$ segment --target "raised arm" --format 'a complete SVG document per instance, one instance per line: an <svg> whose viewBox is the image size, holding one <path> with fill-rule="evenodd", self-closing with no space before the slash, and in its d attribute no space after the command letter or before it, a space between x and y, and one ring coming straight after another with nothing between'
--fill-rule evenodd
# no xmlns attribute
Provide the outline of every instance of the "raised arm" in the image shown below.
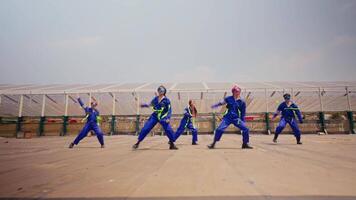
<svg viewBox="0 0 356 200"><path fill-rule="evenodd" d="M213 109L217 108L226 104L225 98L224 100L217 103L211 106L212 110Z"/></svg>
<svg viewBox="0 0 356 200"><path fill-rule="evenodd" d="M83 109L87 112L87 107L86 107L81 99L81 98L76 99L78 100L78 102Z"/></svg>
<svg viewBox="0 0 356 200"><path fill-rule="evenodd" d="M140 104L140 107L143 108L148 108L152 106L153 108L154 104L155 103L153 103L155 99L154 97L148 105L148 103L144 103Z"/></svg>
<svg viewBox="0 0 356 200"><path fill-rule="evenodd" d="M275 113L273 115L272 120L276 118L281 112L282 108L281 107L282 104L280 104L277 109Z"/></svg>

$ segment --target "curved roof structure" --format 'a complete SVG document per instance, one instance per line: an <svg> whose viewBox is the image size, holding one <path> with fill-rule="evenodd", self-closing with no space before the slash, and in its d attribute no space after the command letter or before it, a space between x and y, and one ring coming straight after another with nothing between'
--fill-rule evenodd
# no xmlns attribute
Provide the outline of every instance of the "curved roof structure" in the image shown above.
<svg viewBox="0 0 356 200"><path fill-rule="evenodd" d="M233 84L238 84L243 90L242 95L247 103L247 112L251 113L268 112L273 112L281 101L283 93L291 93L293 99L304 112L329 111L336 111L355 110L356 106L356 81L350 82L239 82L235 83L229 82L211 83L207 82L195 83L126 83L104 84L62 84L40 85L33 84L23 85L0 84L0 116L42 116L83 115L82 111L76 99L78 95L87 103L93 100L100 102L98 108L103 115L123 115L148 114L152 111L148 109L140 109L138 105L144 102L149 102L154 95L157 87L162 84L168 89L167 95L170 99L172 103L173 113L181 114L189 99L195 100L200 113L208 113L215 112L209 107L214 103L223 99L225 96L230 95L230 89Z"/></svg>

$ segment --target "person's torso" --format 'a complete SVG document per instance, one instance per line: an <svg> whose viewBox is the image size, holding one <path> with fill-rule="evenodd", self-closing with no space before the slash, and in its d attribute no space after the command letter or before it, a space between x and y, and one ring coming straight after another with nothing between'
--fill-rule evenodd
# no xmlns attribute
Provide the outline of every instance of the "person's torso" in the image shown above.
<svg viewBox="0 0 356 200"><path fill-rule="evenodd" d="M289 106L284 102L280 105L280 109L282 117L283 118L287 119L285 120L290 120L296 118L296 112L298 109L298 107L293 103L292 102Z"/></svg>
<svg viewBox="0 0 356 200"><path fill-rule="evenodd" d="M164 99L159 100L159 97L155 97L152 101L151 103L153 107L154 112L153 115L154 115L159 119L163 118L169 111L170 107L170 100L166 97L162 98Z"/></svg>
<svg viewBox="0 0 356 200"><path fill-rule="evenodd" d="M99 115L98 111L96 111L96 110L89 107L86 109L87 121L88 122L95 122L95 123L97 122L97 118Z"/></svg>
<svg viewBox="0 0 356 200"><path fill-rule="evenodd" d="M226 109L227 109L224 114L224 116L232 118L241 118L241 114L244 103L245 102L241 99L236 99L232 96L230 96L225 99L226 105Z"/></svg>

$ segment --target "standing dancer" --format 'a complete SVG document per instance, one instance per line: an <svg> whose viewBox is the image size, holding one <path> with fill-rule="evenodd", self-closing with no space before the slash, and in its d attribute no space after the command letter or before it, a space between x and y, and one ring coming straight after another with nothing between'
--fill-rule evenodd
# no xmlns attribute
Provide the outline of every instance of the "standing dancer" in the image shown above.
<svg viewBox="0 0 356 200"><path fill-rule="evenodd" d="M194 122L197 115L197 110L192 100L189 100L189 104L187 108L185 108L184 113L184 115L176 132L175 136L175 140L177 140L187 127L192 133L192 145L197 145L198 137L197 133L197 129L194 125Z"/></svg>
<svg viewBox="0 0 356 200"><path fill-rule="evenodd" d="M208 148L211 149L215 148L216 141L220 141L220 140L225 129L231 124L232 124L238 128L242 131L243 142L242 145L242 149L250 149L254 148L249 145L249 130L246 126L245 121L246 105L244 101L242 100L240 96L241 92L241 88L236 85L232 87L232 96L226 97L223 101L216 104L212 106L212 108L216 108L223 105L226 105L227 110L225 112L221 123L215 132L214 140L212 144L208 145Z"/></svg>
<svg viewBox="0 0 356 200"><path fill-rule="evenodd" d="M101 117L99 116L99 112L96 108L98 104L96 101L91 102L91 106L89 107L84 107L84 104L80 98L78 96L78 101L80 105L84 110L87 116L83 119L86 120L86 123L81 131L75 139L69 146L69 148L73 148L75 144L76 145L85 137L86 137L89 131L94 131L101 145L101 148L104 148L104 141L103 134L99 126L99 121L100 123Z"/></svg>
<svg viewBox="0 0 356 200"><path fill-rule="evenodd" d="M147 135L157 123L160 123L169 139L169 149L175 150L178 149L175 145L174 142L175 138L174 136L174 132L171 127L169 123L170 118L172 113L170 100L165 96L166 94L166 89L164 86L160 86L157 90L158 94L158 96L154 97L150 104L142 104L141 107L152 107L154 112L151 115L139 134L137 143L133 145L132 149L136 149L140 146L139 145L144 139Z"/></svg>
<svg viewBox="0 0 356 200"><path fill-rule="evenodd" d="M277 139L280 133L282 132L286 125L288 123L292 129L297 142L297 144L302 144L301 139L301 134L297 123L296 118L298 118L299 122L303 124L303 121L301 113L297 105L291 101L291 95L287 93L283 95L285 101L278 106L277 110L274 114L272 118L273 121L281 112L281 118L279 124L276 129L273 141L275 143L277 143Z"/></svg>

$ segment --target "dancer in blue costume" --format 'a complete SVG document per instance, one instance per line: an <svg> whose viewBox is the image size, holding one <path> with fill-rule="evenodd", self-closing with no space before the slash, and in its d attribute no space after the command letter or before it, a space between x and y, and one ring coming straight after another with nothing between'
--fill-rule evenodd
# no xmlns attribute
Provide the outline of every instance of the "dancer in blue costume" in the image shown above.
<svg viewBox="0 0 356 200"><path fill-rule="evenodd" d="M150 104L142 104L141 107L152 107L154 112L151 115L139 134L137 143L133 145L132 149L136 149L140 146L139 145L153 128L157 123L160 123L169 139L169 149L174 150L178 149L175 145L174 143L175 139L174 132L170 125L170 120L172 111L171 106L170 100L165 96L166 94L166 89L164 86L160 86L157 90L158 94L158 96L154 97Z"/></svg>
<svg viewBox="0 0 356 200"><path fill-rule="evenodd" d="M232 124L238 128L242 131L242 138L243 136L242 147L244 149L250 149L254 148L249 145L249 130L246 125L245 123L246 105L244 101L240 98L241 90L241 88L236 85L232 87L232 96L229 96L224 99L224 101L218 103L212 106L212 108L216 108L220 106L226 105L227 109L219 126L215 131L214 140L212 144L208 145L208 148L211 149L215 148L215 146L216 142L220 141L220 140L225 129L231 124Z"/></svg>
<svg viewBox="0 0 356 200"><path fill-rule="evenodd" d="M83 101L79 98L78 97L78 101L80 105L84 110L86 114L86 116L84 120L86 120L86 123L81 131L75 139L70 145L69 148L73 148L75 144L76 145L85 137L86 137L89 131L94 131L100 143L102 148L104 148L104 139L103 134L100 128L99 123L101 119L99 112L96 108L98 104L96 101L91 102L91 106L89 107L85 107Z"/></svg>
<svg viewBox="0 0 356 200"><path fill-rule="evenodd" d="M291 95L287 93L283 95L285 101L278 106L277 110L274 114L272 118L272 120L276 118L279 114L281 114L281 118L279 124L276 129L273 141L275 143L277 143L277 139L279 135L283 130L288 123L292 129L294 135L298 144L302 144L301 139L301 134L297 123L296 118L298 118L299 122L303 124L303 121L301 113L297 105L291 101Z"/></svg>
<svg viewBox="0 0 356 200"><path fill-rule="evenodd" d="M195 119L197 114L197 110L192 100L189 100L189 104L187 108L184 109L184 115L177 130L175 134L175 140L177 140L184 131L186 128L192 132L192 145L197 145L198 137L197 129L194 124Z"/></svg>

